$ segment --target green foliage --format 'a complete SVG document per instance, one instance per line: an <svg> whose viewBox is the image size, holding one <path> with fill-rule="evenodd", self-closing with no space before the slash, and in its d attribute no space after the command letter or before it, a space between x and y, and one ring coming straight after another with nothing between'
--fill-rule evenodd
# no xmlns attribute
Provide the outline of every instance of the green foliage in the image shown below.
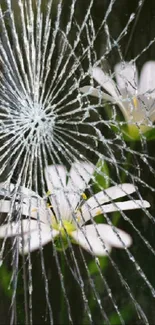
<svg viewBox="0 0 155 325"><path fill-rule="evenodd" d="M96 193L100 191L109 187L110 181L109 170L108 166L106 162L100 159L99 158L98 164L97 162L96 169L94 175L94 180L93 189Z"/></svg>
<svg viewBox="0 0 155 325"><path fill-rule="evenodd" d="M123 116L119 109L117 111L117 116L113 117L113 111L110 106L110 105L106 103L105 108L106 113L109 121L109 125L111 129L115 133L116 133L120 136L121 133L123 138L126 142L140 141L143 135L143 138L144 136L146 141L154 140L155 138L155 126L153 126L141 125L140 127L135 124L126 123L128 122L126 121L125 121Z"/></svg>
<svg viewBox="0 0 155 325"><path fill-rule="evenodd" d="M123 137L125 141L140 141L143 135L143 138L144 136L146 141L154 140L155 138L155 127L150 127L150 129L144 132L143 129L141 129L135 126L130 127L124 126L123 126L121 130L122 130Z"/></svg>
<svg viewBox="0 0 155 325"><path fill-rule="evenodd" d="M108 265L108 260L107 256L103 256L105 257L98 257L99 266L98 267L95 260L93 260L90 262L88 267L89 269L90 274L93 275L98 273L98 269L99 267L102 271L106 269Z"/></svg>
<svg viewBox="0 0 155 325"><path fill-rule="evenodd" d="M7 266L2 265L4 266L1 266L0 271L0 285L3 290L3 291L7 297L11 298L12 296L12 288L11 290L10 285L12 274L12 272L8 271L6 267Z"/></svg>
<svg viewBox="0 0 155 325"><path fill-rule="evenodd" d="M132 309L131 305L126 305L121 311L120 309L120 313L122 317L125 322L126 325L126 322L131 321L132 317L134 313L133 308ZM122 323L118 314L117 313L113 313L109 318L110 325L121 325ZM106 325L105 322L104 325Z"/></svg>
<svg viewBox="0 0 155 325"><path fill-rule="evenodd" d="M151 130L147 131L144 135L145 136L147 140L154 140L155 138L155 127L152 127Z"/></svg>

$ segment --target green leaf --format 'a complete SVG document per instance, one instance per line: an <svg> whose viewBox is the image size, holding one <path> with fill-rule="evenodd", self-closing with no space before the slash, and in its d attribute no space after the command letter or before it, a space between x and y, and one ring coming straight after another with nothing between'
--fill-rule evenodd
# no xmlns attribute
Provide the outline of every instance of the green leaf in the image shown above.
<svg viewBox="0 0 155 325"><path fill-rule="evenodd" d="M121 315L125 322L125 323L129 321L131 321L132 318L134 313L133 308L131 305L126 305L120 312ZM118 314L116 313L112 314L109 318L109 321L111 325L121 325L122 323Z"/></svg>
<svg viewBox="0 0 155 325"><path fill-rule="evenodd" d="M11 272L7 270L7 268L3 265L2 267L1 265L0 272L0 285L6 295L6 296L11 297L12 295L12 288L11 290L10 285L12 274Z"/></svg>
<svg viewBox="0 0 155 325"><path fill-rule="evenodd" d="M99 266L98 268L96 264L96 261L94 260L91 261L88 266L90 274L93 275L99 272L99 268L102 270L102 271L105 270L108 265L108 260L107 256L103 256L105 257L98 257L99 265Z"/></svg>
<svg viewBox="0 0 155 325"><path fill-rule="evenodd" d="M145 132L144 136L145 136L147 140L154 140L155 138L155 127L152 127L151 130L150 130L146 132Z"/></svg>
<svg viewBox="0 0 155 325"><path fill-rule="evenodd" d="M143 135L147 141L154 140L155 138L155 127L153 127L146 131L145 132L141 130L136 126L130 126L118 124L118 126L111 125L112 130L116 133L120 133L120 129L122 131L122 135L125 141L129 142L130 141L140 141Z"/></svg>
<svg viewBox="0 0 155 325"><path fill-rule="evenodd" d="M109 169L107 163L103 160L99 159L99 160L96 166L97 168L94 174L94 181L93 188L95 192L102 191L100 190L105 189L109 187L110 182Z"/></svg>
<svg viewBox="0 0 155 325"><path fill-rule="evenodd" d="M139 128L138 126L130 124L130 122L128 125L126 120L126 124L124 118L120 111L119 112L117 115L117 120L116 118L113 122L113 114L110 106L108 105L105 106L106 111L109 121L109 125L115 134L116 133L120 134L120 132L122 132L122 136L126 142L140 141L142 137L142 134L146 139L147 141L154 140L155 138L155 127L154 125L152 126L143 125Z"/></svg>

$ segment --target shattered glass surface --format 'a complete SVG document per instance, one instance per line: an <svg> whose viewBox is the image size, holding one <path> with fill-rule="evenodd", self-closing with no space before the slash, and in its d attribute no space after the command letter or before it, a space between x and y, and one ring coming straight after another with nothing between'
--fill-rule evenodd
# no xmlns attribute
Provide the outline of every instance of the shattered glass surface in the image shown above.
<svg viewBox="0 0 155 325"><path fill-rule="evenodd" d="M155 279L154 275L155 255L154 233L155 225L155 153L154 149L155 133L154 127L155 107L154 99L155 75L147 89L150 70L144 77L141 85L143 65L155 60L155 4L153 0L103 0L1 0L0 5L0 199L0 299L0 323L11 324L155 324ZM115 86L116 94L111 94L106 85L107 80L102 83L101 78L95 75L96 68L103 72ZM127 61L135 68L132 80L128 80L129 74L122 74ZM107 239L102 241L100 234L96 229L96 225L107 225ZM119 87L115 66L121 62L123 88ZM47 168L52 165L57 166L52 172L52 191L48 182ZM92 253L98 243L105 251L104 257ZM88 244L87 225L96 239L92 245ZM47 239L43 245L42 229L49 231ZM131 192L129 187L117 187L121 184L131 184L134 188ZM33 239L37 248L31 251L30 240ZM36 238L30 228L37 225ZM82 230L80 237L76 237L75 230ZM7 225L8 230L3 237L3 227ZM108 188L113 186L116 190L115 194ZM16 224L16 230L12 230L12 223ZM123 232L131 236L123 238ZM14 231L13 237L7 234ZM126 242L130 237L133 243ZM101 198L97 193L102 191ZM60 164L65 169L59 169Z"/></svg>

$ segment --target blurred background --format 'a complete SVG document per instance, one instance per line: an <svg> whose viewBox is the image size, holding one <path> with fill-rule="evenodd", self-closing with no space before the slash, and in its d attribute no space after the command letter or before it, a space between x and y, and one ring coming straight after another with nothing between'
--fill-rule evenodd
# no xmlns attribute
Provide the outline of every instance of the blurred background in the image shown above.
<svg viewBox="0 0 155 325"><path fill-rule="evenodd" d="M51 22L48 46L51 52L50 45L57 26L55 22L59 21L58 33L54 43L52 60L49 64L51 73L46 80L45 97L48 92L55 69L59 62L60 55L63 53L57 76L57 80L67 61L72 49L73 54L67 64L67 68L62 77L60 84L56 84L53 95L62 87L58 97L53 103L63 100L60 106L61 114L61 123L64 129L63 137L71 150L76 157L81 154L94 163L98 161L97 151L107 158L108 171L110 178L117 183L134 181L138 189L136 197L140 195L151 203L149 211L154 221L155 211L155 142L146 140L125 142L121 137L117 137L111 129L102 121L107 121L106 112L96 98L90 97L81 104L83 108L90 104L97 108L97 113L93 109L85 120L87 124L80 125L74 138L68 138L67 129L74 130L75 126L68 124L73 117L73 111L79 105L79 101L71 103L79 95L79 88L92 82L87 70L98 60L104 72L113 71L114 65L122 60L135 62L139 73L144 63L150 60L155 60L155 2L151 0L62 0L53 0L51 8L48 1L26 0L1 0L0 9L1 57L0 61L1 75L1 85L0 98L1 106L5 99L3 85L4 78L9 81L4 63L4 51L7 51L5 30L3 24L7 30L17 66L20 65L18 54L15 49L17 41L13 37L10 12L14 16L16 29L21 47L26 72L29 65L24 55L22 20L19 8L22 1L32 8L34 15L34 20L37 27L37 9L39 5L43 19L42 30L45 26L46 16L50 11ZM110 260L106 257L99 258L99 267L94 258L78 247L74 247L74 255L69 249L63 253L55 255L51 243L45 246L42 254L38 251L31 253L31 261L26 255L24 259L11 249L12 241L8 240L5 245L5 252L3 262L0 268L0 324L73 324L110 324L114 325L125 324L155 324L155 312L154 308L155 300L155 279L154 274L155 260L154 223L144 211L125 212L131 223L120 217L119 213L113 213L111 217L114 223L131 235L133 239L133 244L130 250L134 260L123 250L113 249ZM95 133L91 123L95 121L99 121L98 128L106 140L98 142L97 147L94 143L91 136ZM13 154L1 176L2 182L15 162L15 158ZM12 176L15 183L18 178L24 156L24 152ZM67 166L70 166L62 151L59 152L61 159ZM66 27L69 26L71 9L73 13L69 34ZM83 112L74 117L75 122L83 118ZM64 118L63 113L71 112L67 122ZM110 160L112 151L116 159L116 164ZM80 40L75 48L73 48L78 35ZM48 164L53 163L49 153ZM37 28L33 32L37 39ZM1 168L5 162L1 159ZM23 73L19 68L19 72L23 77ZM10 132L8 139L13 136ZM80 64L75 67L79 59ZM150 243L152 250L146 242ZM58 112L57 121L60 118ZM89 18L85 21L87 14ZM112 185L110 180L108 186ZM42 194L41 183L40 194ZM137 266L136 261L141 268Z"/></svg>

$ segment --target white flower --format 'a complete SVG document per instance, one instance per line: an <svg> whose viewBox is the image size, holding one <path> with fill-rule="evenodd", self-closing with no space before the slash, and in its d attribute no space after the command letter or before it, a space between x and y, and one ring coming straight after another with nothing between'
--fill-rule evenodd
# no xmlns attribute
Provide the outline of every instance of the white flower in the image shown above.
<svg viewBox="0 0 155 325"><path fill-rule="evenodd" d="M117 83L114 82L111 76L105 73L98 67L92 68L92 76L109 94L100 91L92 87L88 86L81 88L82 92L96 97L101 98L116 104L120 107L122 113L128 125L128 131L130 135L134 138L139 137L140 133L144 133L152 128L152 124L155 120L155 61L149 61L144 64L141 72L139 82L138 79L138 75L136 67L134 64L126 62L118 63L114 68L114 74L116 78Z"/></svg>
<svg viewBox="0 0 155 325"><path fill-rule="evenodd" d="M124 248L130 246L132 242L131 237L126 233L110 224L96 224L93 219L96 215L105 214L116 211L129 210L143 208L147 208L150 206L148 202L143 200L130 200L123 202L114 203L113 200L129 195L136 190L133 184L123 184L114 186L98 193L86 200L86 196L83 192L87 185L94 170L94 165L84 162L72 163L72 167L68 176L65 166L57 165L48 166L45 171L45 175L49 191L48 193L51 203L52 209L48 206L44 199L40 197L34 192L26 188L21 187L22 199L22 209L21 214L27 217L21 221L14 221L4 224L0 228L0 238L12 236L19 236L23 237L23 246L21 250L26 254L30 251L36 250L51 241L54 241L57 249L62 249L67 248L70 242L78 244L91 253L98 256L106 255L114 247ZM11 208L11 202L6 199L0 201L1 212L9 213ZM92 221L93 224L85 225L87 221ZM81 197L83 199L80 205Z"/></svg>

